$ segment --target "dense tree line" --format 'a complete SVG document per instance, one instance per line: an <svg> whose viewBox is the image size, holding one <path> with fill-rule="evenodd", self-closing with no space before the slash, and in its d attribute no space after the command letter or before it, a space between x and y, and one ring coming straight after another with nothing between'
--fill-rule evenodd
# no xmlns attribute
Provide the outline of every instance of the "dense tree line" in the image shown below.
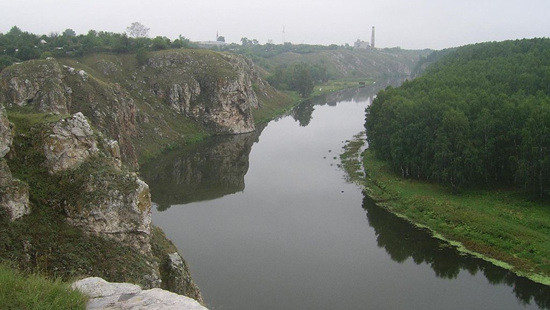
<svg viewBox="0 0 550 310"><path fill-rule="evenodd" d="M532 39L470 45L442 54L436 62L429 66L421 77L404 83L400 88L390 88L380 92L366 112L366 126L369 146L379 158L389 161L394 169L406 177L435 181L450 185L455 190L468 186L518 186L540 197L550 197L550 39Z"/></svg>
<svg viewBox="0 0 550 310"><path fill-rule="evenodd" d="M129 33L116 33L91 30L86 35L78 35L71 29L66 29L62 34L56 33L41 36L25 32L14 25L10 31L4 34L0 33L0 70L9 65L15 62L50 57L80 57L88 54L100 52L123 53L133 53L143 50L161 50L171 48L193 47L194 45L187 39L180 35L178 39L173 40L163 37L148 38L143 28L141 34L132 28L128 27ZM136 31L134 34L131 30Z"/></svg>
<svg viewBox="0 0 550 310"><path fill-rule="evenodd" d="M52 33L48 35L37 35L23 31L16 26L12 27L10 31L4 34L0 32L0 70L16 62L49 57L81 57L88 54L103 52L112 53L135 53L138 63L143 63L147 60L149 51L162 50L172 48L196 48L197 46L181 35L173 41L165 37L158 36L154 38L147 38L149 28L135 21L130 25L125 33L100 32L93 30L84 35L78 35L71 29L67 29L62 33ZM305 98L312 92L314 84L318 82L328 81L327 68L319 64L313 65L303 64L277 67L270 78L270 82L279 89L297 91ZM254 39L241 38L242 45L230 44L222 49L247 56L257 61L265 58L288 52L303 54L311 53L329 49L336 49L337 46L294 45L287 43L280 45L269 44L261 45Z"/></svg>
<svg viewBox="0 0 550 310"><path fill-rule="evenodd" d="M315 83L327 82L329 78L327 72L327 68L321 64L310 65L305 63L299 63L292 65L282 65L275 68L272 74L267 79L271 85L279 89L296 91L303 97L307 97L312 93Z"/></svg>

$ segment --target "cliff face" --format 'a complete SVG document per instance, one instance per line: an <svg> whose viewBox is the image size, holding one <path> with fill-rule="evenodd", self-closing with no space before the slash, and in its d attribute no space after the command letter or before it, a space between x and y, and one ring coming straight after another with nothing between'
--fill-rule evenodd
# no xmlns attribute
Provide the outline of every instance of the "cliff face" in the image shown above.
<svg viewBox="0 0 550 310"><path fill-rule="evenodd" d="M176 111L199 122L218 133L242 133L254 131L254 123L252 118L251 109L258 107L258 100L252 86L254 81L258 79L252 63L241 57L230 55L205 54L205 51L183 53L175 51L156 53L150 57L146 65L141 68L148 77L147 81L151 91L172 108Z"/></svg>
<svg viewBox="0 0 550 310"><path fill-rule="evenodd" d="M160 287L203 301L200 292L193 281L184 260L162 232L151 225L151 202L149 186L126 168L137 169L139 154L155 154L175 142L185 142L201 135L246 133L256 130L251 112L259 106L256 90L264 96L274 90L260 78L251 61L242 57L201 50L151 52L145 62L138 63L134 55L96 55L77 61L70 59L49 59L28 61L5 68L0 74L0 231L0 258L20 260L23 268L35 268L70 277L83 275L100 276L112 281L132 281L146 288ZM4 104L13 115L15 126L8 120Z"/></svg>
<svg viewBox="0 0 550 310"><path fill-rule="evenodd" d="M4 157L8 154L12 147L14 131L14 127L9 121L6 114L5 108L0 103L0 210L6 213L10 221L14 221L30 213L29 195L28 186L24 183L17 179L13 178L11 171L5 158Z"/></svg>
<svg viewBox="0 0 550 310"><path fill-rule="evenodd" d="M118 143L93 130L87 118L80 112L68 117L48 116L37 121L30 116L21 116L20 124L38 122L20 133L8 120L3 106L0 110L0 148L2 157L0 161L1 178L0 191L0 205L10 221L18 220L24 215L30 214L29 190L33 199L35 217L42 213L53 213L65 223L79 230L89 239L98 238L109 240L130 253L137 262L112 262L114 267L121 263L137 270L134 275L121 278L117 274L96 267L104 263L97 260L108 259L110 253L98 253L90 256L86 253L67 253L69 257L50 258L50 265L59 265L68 270L84 269L80 275L93 275L106 277L116 281L131 279L146 288L163 287L174 292L186 295L202 302L202 297L181 257L174 248L158 247L157 243L168 243L163 234L157 232L156 237L151 224L151 199L148 185L131 172L127 171L120 163ZM18 236L4 240L12 244L23 243L23 259L31 264L32 256L38 257L39 239ZM21 181L12 178L8 162L3 157L10 153L11 160L19 167L18 173L26 177ZM35 227L40 233L40 238L56 238L55 233L44 227ZM57 243L55 251L60 251L76 240ZM35 219L29 219L29 225L39 226ZM13 140L17 140L17 152L13 148ZM95 251L93 246L84 251ZM45 193L40 192L49 187L49 191ZM29 187L23 181L29 182Z"/></svg>
<svg viewBox="0 0 550 310"><path fill-rule="evenodd" d="M0 95L0 99L7 104L20 106L32 104L39 111L43 112L64 113L68 113L70 106L70 96L71 90L63 80L62 68L56 61L31 61L25 65L17 64L2 72L0 80L0 86L5 96Z"/></svg>
<svg viewBox="0 0 550 310"><path fill-rule="evenodd" d="M89 75L86 71L62 64L54 59L35 60L11 66L3 70L0 75L0 99L8 107L17 106L21 107L28 106L39 112L62 114L81 112L91 119L94 125L106 135L119 141L121 145L121 153L123 160L132 166L137 167L137 155L132 143L137 134L135 113L137 108L132 98L115 84L99 80Z"/></svg>
<svg viewBox="0 0 550 310"><path fill-rule="evenodd" d="M0 75L0 101L8 107L28 107L39 112L62 114L83 113L99 131L108 137L118 141L122 161L137 169L139 154L157 151L176 141L188 139L181 129L185 124L187 131L194 126L191 131L204 131L213 134L237 134L256 130L251 111L259 106L256 90L264 93L271 89L259 76L250 60L237 56L202 50L173 50L151 53L144 64L138 64L134 55L113 56L109 55L98 55L84 59L80 62L64 59L33 60L5 68Z"/></svg>

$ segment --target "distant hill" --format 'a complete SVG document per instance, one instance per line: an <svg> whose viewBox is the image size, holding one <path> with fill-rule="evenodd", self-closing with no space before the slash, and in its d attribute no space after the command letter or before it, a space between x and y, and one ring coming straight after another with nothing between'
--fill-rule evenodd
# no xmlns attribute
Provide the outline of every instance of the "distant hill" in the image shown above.
<svg viewBox="0 0 550 310"><path fill-rule="evenodd" d="M251 57L258 66L265 69L264 76L266 78L280 67L288 67L299 63L303 63L313 66L318 66L326 69L327 76L331 79L380 79L407 76L411 74L418 62L431 54L432 50L405 50L398 48L371 49L331 46L299 45L271 45L267 44L262 46L242 47L238 46L228 47L235 52Z"/></svg>

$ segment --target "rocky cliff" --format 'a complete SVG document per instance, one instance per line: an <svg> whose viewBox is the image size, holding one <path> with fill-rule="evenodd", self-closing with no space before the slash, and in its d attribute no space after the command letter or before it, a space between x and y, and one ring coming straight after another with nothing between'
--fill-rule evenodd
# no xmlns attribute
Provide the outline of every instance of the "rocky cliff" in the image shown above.
<svg viewBox="0 0 550 310"><path fill-rule="evenodd" d="M100 133L93 130L87 118L81 112L68 116L15 113L16 127L9 122L3 106L0 110L0 139L2 180L0 186L1 204L4 214L0 214L0 222L19 220L18 225L8 223L2 224L1 249L3 254L18 253L22 257L12 257L21 261L27 268L33 266L58 274L89 275L101 276L113 281L130 280L146 288L163 287L203 302L200 292L190 277L189 271L183 260L174 247L167 247L170 243L161 232L155 232L151 222L151 199L148 185L134 173L127 171L120 161L117 142L106 138ZM8 165L13 165L23 181L13 179ZM67 225L59 231L50 229L49 225ZM113 261L110 248L118 248ZM70 234L68 240L63 241L63 234ZM2 158L7 154L11 155L9 161ZM132 271L124 275L124 267ZM120 272L110 268L121 268ZM27 214L30 218L20 218ZM75 251L80 245L84 248ZM42 266L40 260L46 260Z"/></svg>
<svg viewBox="0 0 550 310"><path fill-rule="evenodd" d="M276 91L260 78L252 62L244 57L203 50L171 50L150 53L144 62L138 63L134 55L93 55L78 61L71 59L58 59L35 60L13 65L0 72L0 101L8 107L25 107L37 112L61 114L83 113L99 131L107 137L118 141L122 161L137 169L139 156L153 155L169 145L195 139L197 135L222 134L234 134L255 131L255 126L252 111L259 106L257 91L263 95Z"/></svg>
<svg viewBox="0 0 550 310"><path fill-rule="evenodd" d="M34 60L14 65L4 69L0 75L0 101L8 107L28 107L37 112L60 114L67 114L81 112L92 120L94 125L102 131L105 135L117 140L122 146L121 151L122 157L128 164L137 167L137 154L132 142L138 134L136 126L136 106L132 97L118 86L108 81L103 81L95 78L82 69L75 68L51 58L47 60Z"/></svg>
<svg viewBox="0 0 550 310"><path fill-rule="evenodd" d="M13 124L9 122L4 106L0 104L0 211L2 211L6 214L10 221L14 221L30 213L29 194L28 185L13 177L5 157L10 151L12 147L14 128Z"/></svg>
<svg viewBox="0 0 550 310"><path fill-rule="evenodd" d="M252 112L260 106L259 97L267 97L277 92L261 79L252 62L243 57L202 50L174 50L150 53L138 62L136 55L92 55L79 60L50 58L19 63L6 68L0 74L0 211L0 259L12 260L23 269L37 270L61 277L98 276L114 282L134 282L145 288L159 287L188 296L202 303L202 297L189 272L187 265L172 243L151 222L151 200L149 187L134 171L140 158L155 156L170 145L186 143L208 135L245 133L256 131Z"/></svg>
<svg viewBox="0 0 550 310"><path fill-rule="evenodd" d="M252 62L241 57L223 53L219 58L201 51L183 53L172 51L153 54L141 69L146 73L148 85L153 93L158 96L174 110L199 122L219 133L242 133L254 131L255 127L251 112L251 109L258 107L258 100L253 88L254 83L266 87L265 83L261 80L255 70Z"/></svg>

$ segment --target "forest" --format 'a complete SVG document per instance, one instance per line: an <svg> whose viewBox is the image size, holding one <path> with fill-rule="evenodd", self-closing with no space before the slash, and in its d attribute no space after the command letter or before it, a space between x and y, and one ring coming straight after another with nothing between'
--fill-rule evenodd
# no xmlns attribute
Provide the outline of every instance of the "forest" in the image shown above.
<svg viewBox="0 0 550 310"><path fill-rule="evenodd" d="M536 198L547 200L550 196L550 39L542 38L476 44L440 52L440 57L426 68L420 77L406 82L400 87L384 89L367 109L365 125L369 147L377 157L390 163L394 170L404 177L431 181L447 185L456 193L465 188L517 188Z"/></svg>

